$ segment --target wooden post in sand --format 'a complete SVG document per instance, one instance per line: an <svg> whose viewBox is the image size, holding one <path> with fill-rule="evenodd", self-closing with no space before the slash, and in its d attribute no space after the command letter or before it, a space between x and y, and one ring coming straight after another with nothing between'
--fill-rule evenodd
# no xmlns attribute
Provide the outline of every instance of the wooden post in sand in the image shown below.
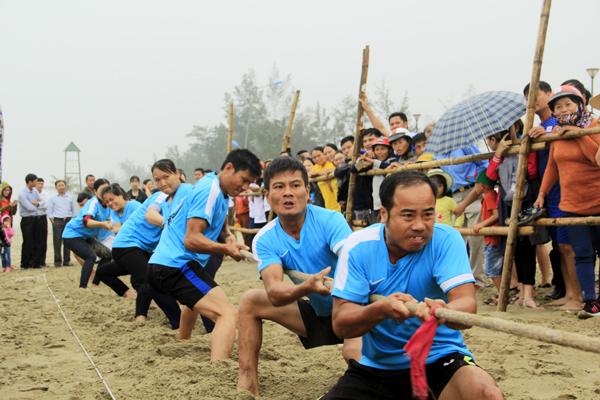
<svg viewBox="0 0 600 400"><path fill-rule="evenodd" d="M366 86L368 74L369 62L369 46L367 45L363 50L362 64L358 98L357 118L356 122L353 153L351 165L355 165L357 159L361 148L362 148L362 136L361 131L363 128L363 115L364 111L360 102L360 100L366 92ZM348 194L345 213L347 222L351 223L352 219L356 181L357 174L350 171L350 176L348 188Z"/></svg>
<svg viewBox="0 0 600 400"><path fill-rule="evenodd" d="M300 90L296 90L292 104L290 115L287 126L285 131L282 145L281 152L285 152L290 148L292 128L295 117L300 94Z"/></svg>
<svg viewBox="0 0 600 400"><path fill-rule="evenodd" d="M538 90L547 29L551 4L551 0L544 0L541 14L536 48L533 63L527 107L527 118L525 124L518 157L517 176L515 191L512 204L509 227L503 264L503 268L499 300L497 310L505 312L508 304L508 295L516 242L518 239L517 230L518 216L521 210L527 171L527 162L530 150L530 142L528 134L533 125L536 105L536 99Z"/></svg>
<svg viewBox="0 0 600 400"><path fill-rule="evenodd" d="M226 150L227 148L227 154L229 154L232 150L233 135L234 117L234 106L232 101L231 103L230 101L228 109L229 123L228 135L227 144Z"/></svg>

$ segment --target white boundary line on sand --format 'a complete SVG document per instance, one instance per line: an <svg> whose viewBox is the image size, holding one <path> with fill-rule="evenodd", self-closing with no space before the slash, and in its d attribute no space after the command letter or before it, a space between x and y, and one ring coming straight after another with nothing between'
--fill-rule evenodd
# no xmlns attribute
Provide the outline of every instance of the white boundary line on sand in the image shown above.
<svg viewBox="0 0 600 400"><path fill-rule="evenodd" d="M58 300L48 283L46 273L44 273L44 279L47 287L64 320L68 328L90 363L103 384L107 392L112 400L117 400L110 388L107 382L100 371L97 366L88 352L85 348L80 339L74 330L69 322L65 313L60 305Z"/></svg>

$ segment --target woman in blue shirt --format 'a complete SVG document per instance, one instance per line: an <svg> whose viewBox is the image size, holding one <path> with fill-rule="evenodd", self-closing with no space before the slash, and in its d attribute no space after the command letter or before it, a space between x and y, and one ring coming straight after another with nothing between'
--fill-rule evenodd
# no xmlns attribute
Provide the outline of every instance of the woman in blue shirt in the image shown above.
<svg viewBox="0 0 600 400"><path fill-rule="evenodd" d="M101 191L109 185L109 181L100 177L94 183L94 188L95 196L86 202L78 216L70 220L63 232L64 244L77 256L83 260L82 269L79 288L87 288L88 282L93 270L93 266L96 260L97 255L92 246L92 242L106 234L111 232L112 226L110 219L110 210L106 205L101 198Z"/></svg>
<svg viewBox="0 0 600 400"><path fill-rule="evenodd" d="M135 200L127 200L127 195L123 188L118 183L114 183L102 189L102 198L111 210L112 229L115 235L118 234L121 227L129 217L133 214L135 210L141 206L141 203Z"/></svg>
<svg viewBox="0 0 600 400"><path fill-rule="evenodd" d="M153 299L166 315L173 329L179 328L180 310L174 298L155 291L146 282L146 272L149 259L160 238L163 224L163 216L167 216L170 200L182 186L185 190L192 187L188 184L181 184L180 175L172 160L163 159L156 162L152 168L152 172L156 177L161 191L155 193L142 204L135 201L126 202L120 193L114 194L115 190L108 190L104 198L109 201L113 210L121 208L121 215L116 217L121 218L122 224L113 244L112 253L114 261L98 268L96 276L113 290L119 296L136 299L135 319L142 322L146 319L150 304ZM131 284L133 291L118 277L125 275L131 275ZM137 208L127 217L128 209L132 203L138 204ZM113 216L113 225L115 220Z"/></svg>

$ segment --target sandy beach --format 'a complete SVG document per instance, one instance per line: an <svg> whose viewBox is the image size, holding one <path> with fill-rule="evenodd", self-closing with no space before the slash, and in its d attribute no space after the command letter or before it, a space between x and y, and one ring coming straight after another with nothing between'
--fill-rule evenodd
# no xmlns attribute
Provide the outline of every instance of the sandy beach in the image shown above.
<svg viewBox="0 0 600 400"><path fill-rule="evenodd" d="M0 316L2 329L0 352L0 399L109 399L104 386L68 329L48 288L52 289L71 324L100 370L117 399L243 399L235 391L237 375L237 348L231 361L211 364L209 360L209 338L199 326L190 342L181 342L176 340L160 310L152 307L147 324L141 325L133 321L134 301L116 297L105 285L84 290L78 289L80 266L21 271L0 274ZM501 333L475 328L465 332L466 340L478 363L495 378L508 399L600 399L600 356L511 336ZM327 391L343 373L345 366L338 348L333 346L305 351L296 336L271 323L265 323L265 332L260 364L261 399L314 400ZM506 314L496 312L492 307L480 304L479 313L598 337L600 333L600 319L578 320L575 315L552 309L535 312L513 305ZM227 261L218 273L217 279L235 304L246 289L260 286L254 264ZM19 244L15 242L12 261L18 266ZM490 296L491 288L479 292L479 301ZM47 260L52 260L50 248Z"/></svg>

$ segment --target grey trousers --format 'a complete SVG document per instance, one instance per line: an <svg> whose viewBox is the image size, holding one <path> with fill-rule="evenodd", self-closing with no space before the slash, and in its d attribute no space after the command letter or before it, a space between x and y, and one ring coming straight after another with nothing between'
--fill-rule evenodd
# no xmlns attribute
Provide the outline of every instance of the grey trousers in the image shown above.
<svg viewBox="0 0 600 400"><path fill-rule="evenodd" d="M466 241L469 245L470 253L470 263L473 274L476 280L480 282L485 282L485 278L483 264L484 259L483 248L483 236L468 236ZM465 219L465 226L470 228L481 220L481 204L479 201L475 201L465 209L464 215ZM453 199L459 204L473 189L473 188L461 192L457 192L452 195Z"/></svg>

